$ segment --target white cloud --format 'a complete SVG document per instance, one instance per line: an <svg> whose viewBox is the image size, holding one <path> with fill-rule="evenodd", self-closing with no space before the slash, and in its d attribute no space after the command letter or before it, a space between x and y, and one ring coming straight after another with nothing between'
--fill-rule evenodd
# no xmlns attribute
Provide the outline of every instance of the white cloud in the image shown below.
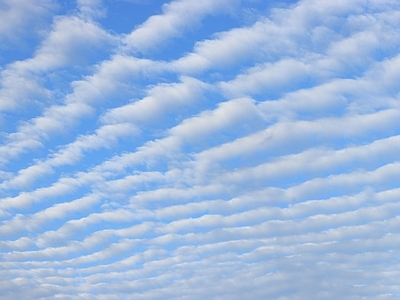
<svg viewBox="0 0 400 300"><path fill-rule="evenodd" d="M1 71L2 85L0 92L1 103L0 110L13 110L18 109L23 110L25 105L29 107L34 103L33 99L38 98L48 101L53 98L50 91L45 88L42 84L43 80L40 75L44 72L51 73L62 67L72 64L75 65L79 64L81 68L95 57L99 57L96 53L106 46L110 45L115 42L115 38L92 22L83 20L77 16L72 15L67 17L56 17L46 37L33 56L22 61L16 61L8 65L5 69ZM19 88L24 85L24 89Z"/></svg>
<svg viewBox="0 0 400 300"><path fill-rule="evenodd" d="M307 0L281 5L259 1L232 1L174 1L159 7L162 13L151 17L127 35L112 35L96 21L114 4L109 1L82 0L65 16L55 16L52 27L35 46L31 58L8 64L1 70L2 122L9 127L1 133L0 158L0 234L0 288L7 299L24 298L28 294L35 298L125 299L192 298L238 299L304 299L310 296L329 299L383 299L397 296L399 225L399 98L398 89L399 3L389 0L324 1ZM253 24L226 16L236 9L254 9L257 19ZM154 60L158 52L168 49L172 61ZM184 53L189 45L195 45L190 53ZM26 111L16 111L18 105Z"/></svg>
<svg viewBox="0 0 400 300"><path fill-rule="evenodd" d="M254 94L259 94L263 92L282 93L282 88L284 87L286 92L300 83L311 75L308 66L301 62L293 60L282 60L274 64L270 64L268 63L262 66L254 67L248 71L248 74L239 75L235 79L228 83L222 82L221 87L222 91L229 97L233 97L244 96Z"/></svg>
<svg viewBox="0 0 400 300"><path fill-rule="evenodd" d="M102 118L103 122L107 123L122 122L131 122L139 124L154 122L164 114L172 112L172 110L186 105L190 105L198 100L202 96L203 90L207 90L207 84L204 83L196 79L188 77L182 77L180 83L164 84L160 84L153 87L147 92L148 96L144 98L123 106L108 111Z"/></svg>
<svg viewBox="0 0 400 300"><path fill-rule="evenodd" d="M77 6L82 16L89 19L95 17L103 17L105 14L103 6L103 1L101 0L77 0Z"/></svg>
<svg viewBox="0 0 400 300"><path fill-rule="evenodd" d="M34 3L30 1L22 0L3 0L1 5L0 14L0 39L4 42L14 44L16 40L20 39L19 42L21 42L21 38L25 37L28 32L32 34L37 34L36 30L40 30L44 28L45 19L54 11L57 5L53 0L39 0Z"/></svg>
<svg viewBox="0 0 400 300"><path fill-rule="evenodd" d="M198 140L200 138L204 136L209 138L214 133L221 132L221 130L226 130L239 124L246 124L246 121L251 124L254 119L259 119L260 121L264 118L262 113L251 99L244 98L241 98L221 103L218 108L212 111L203 111L200 115L186 119L180 124L171 129L171 135L179 136L188 141Z"/></svg>
<svg viewBox="0 0 400 300"><path fill-rule="evenodd" d="M229 11L234 4L235 6L237 1L225 1L227 0L217 1L205 0L200 2L196 2L185 0L177 0L163 5L163 14L152 16L141 25L130 33L125 40L127 50L142 52L153 50L161 43L172 37L181 36L184 31L197 25L207 14L219 13L223 11Z"/></svg>

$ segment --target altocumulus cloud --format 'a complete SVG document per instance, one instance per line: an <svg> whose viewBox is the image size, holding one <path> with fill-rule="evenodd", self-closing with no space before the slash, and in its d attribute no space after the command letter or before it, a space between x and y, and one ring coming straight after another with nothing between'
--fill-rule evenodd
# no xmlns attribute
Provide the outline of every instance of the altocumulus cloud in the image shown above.
<svg viewBox="0 0 400 300"><path fill-rule="evenodd" d="M52 0L20 1L1 0L0 11L0 299L397 299L400 295L400 216L400 2L389 0L332 1L326 0L276 1L244 0L197 1L189 0L162 1L96 0L58 1Z"/></svg>

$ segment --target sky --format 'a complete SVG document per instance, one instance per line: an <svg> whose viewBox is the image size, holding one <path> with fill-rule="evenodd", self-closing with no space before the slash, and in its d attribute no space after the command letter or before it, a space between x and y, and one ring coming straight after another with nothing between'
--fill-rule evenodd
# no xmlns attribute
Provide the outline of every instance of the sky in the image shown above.
<svg viewBox="0 0 400 300"><path fill-rule="evenodd" d="M400 0L302 0L298 1L258 0L0 0L0 299L400 299Z"/></svg>

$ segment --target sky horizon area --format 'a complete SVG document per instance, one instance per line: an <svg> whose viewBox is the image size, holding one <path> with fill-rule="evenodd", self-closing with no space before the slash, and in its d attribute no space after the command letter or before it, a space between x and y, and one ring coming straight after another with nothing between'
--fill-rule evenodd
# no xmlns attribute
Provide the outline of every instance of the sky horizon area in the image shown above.
<svg viewBox="0 0 400 300"><path fill-rule="evenodd" d="M257 299L400 299L400 0L308 0L292 1L236 0L0 0L0 300L31 299L226 299L230 300Z"/></svg>

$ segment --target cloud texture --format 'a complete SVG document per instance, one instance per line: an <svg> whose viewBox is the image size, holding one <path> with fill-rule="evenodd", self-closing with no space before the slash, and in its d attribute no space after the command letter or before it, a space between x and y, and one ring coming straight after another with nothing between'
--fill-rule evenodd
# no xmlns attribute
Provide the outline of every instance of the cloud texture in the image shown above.
<svg viewBox="0 0 400 300"><path fill-rule="evenodd" d="M2 299L393 299L399 298L400 213L400 2L390 0L364 0L348 1L308 0L264 3L256 0L204 1L180 0L170 1L80 1L62 4L50 0L30 1L0 1L1 68L0 73L0 292ZM131 28L129 33L106 26L120 23ZM147 15L143 22L133 17L139 11ZM120 18L112 19L112 12L119 9Z"/></svg>

